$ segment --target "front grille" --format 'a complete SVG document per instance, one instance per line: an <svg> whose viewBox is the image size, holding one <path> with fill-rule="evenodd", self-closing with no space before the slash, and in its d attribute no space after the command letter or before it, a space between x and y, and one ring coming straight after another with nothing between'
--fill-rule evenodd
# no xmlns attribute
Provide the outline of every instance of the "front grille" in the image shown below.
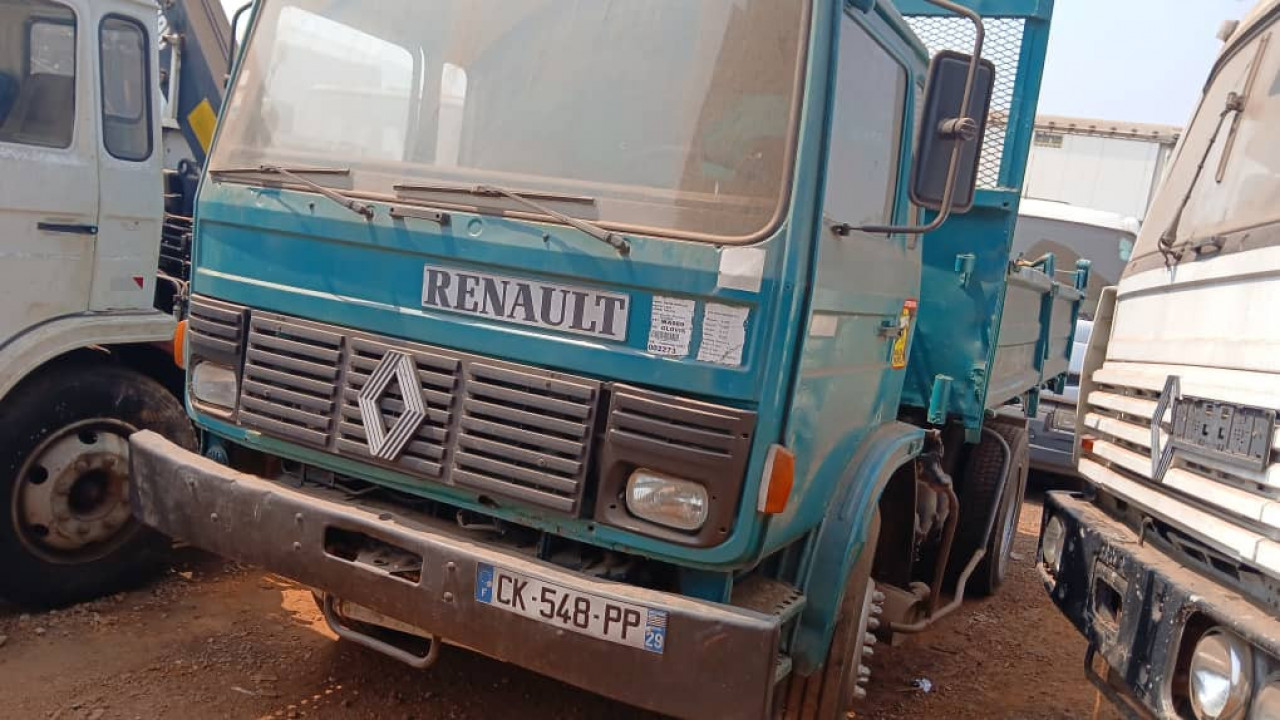
<svg viewBox="0 0 1280 720"><path fill-rule="evenodd" d="M202 357L232 366L238 365L244 325L245 313L242 307L199 297L192 299L188 312L188 339L192 356Z"/></svg>
<svg viewBox="0 0 1280 720"><path fill-rule="evenodd" d="M1126 375L1104 367L1094 374L1094 386L1087 398L1087 413L1081 420L1086 432L1094 436L1093 450L1082 455L1081 470L1087 477L1097 468L1105 468L1133 482L1176 496L1188 497L1236 524L1257 528L1265 533L1280 536L1280 519L1271 508L1280 493L1280 427L1267 469L1260 472L1198 456L1175 452L1173 464L1160 481L1152 472L1151 449L1151 429L1161 394L1155 385L1143 386L1129 382ZM1168 412L1159 420L1166 433L1170 425L1172 413Z"/></svg>
<svg viewBox="0 0 1280 720"><path fill-rule="evenodd" d="M386 467L422 479L470 488L483 494L503 497L568 513L579 511L602 387L599 382L425 345L406 342L266 312L253 311L249 320L238 419L240 424L269 435ZM358 403L358 395L384 357L393 350L411 357L427 416L392 461L376 458L367 445L368 433ZM405 410L403 389L395 379L376 400L384 430L393 426ZM203 307L208 301L196 299L192 307Z"/></svg>
<svg viewBox="0 0 1280 720"><path fill-rule="evenodd" d="M427 409L427 416L398 458L388 465L436 480L444 480L446 453L460 363L459 359L423 350L410 350L419 381L418 388ZM357 404L357 396L382 358L390 349L405 352L408 348L361 338L352 338L346 358L346 371L336 448L338 452L372 462L376 461L367 444L367 434ZM379 404L384 419L397 418L404 411L403 390L395 382L388 388Z"/></svg>
<svg viewBox="0 0 1280 720"><path fill-rule="evenodd" d="M586 467L589 435L594 419L598 387L594 383L544 377L543 373L503 368L483 362L469 365L453 479L457 483L485 492L507 492L527 501L568 512L574 510Z"/></svg>
<svg viewBox="0 0 1280 720"><path fill-rule="evenodd" d="M689 455L689 460L723 461L743 456L753 420L741 413L724 408L702 407L664 402L645 392L628 392L621 388L615 395L609 422L609 433L619 436L659 444L670 452Z"/></svg>
<svg viewBox="0 0 1280 720"><path fill-rule="evenodd" d="M274 316L256 314L251 318L240 399L240 423L278 436L316 447L326 447L330 440L335 404L336 385L343 342L342 335Z"/></svg>

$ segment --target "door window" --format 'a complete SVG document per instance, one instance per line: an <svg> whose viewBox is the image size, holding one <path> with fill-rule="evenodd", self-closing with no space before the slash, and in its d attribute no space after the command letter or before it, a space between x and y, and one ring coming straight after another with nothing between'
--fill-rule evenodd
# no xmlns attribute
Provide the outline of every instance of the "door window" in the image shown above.
<svg viewBox="0 0 1280 720"><path fill-rule="evenodd" d="M73 138L75 111L76 20L73 12L63 5L45 0L0 0L0 142L60 148L70 147Z"/></svg>
<svg viewBox="0 0 1280 720"><path fill-rule="evenodd" d="M100 33L100 47L102 66L102 108L104 145L111 155L121 160L138 161L147 159L151 154L152 136L150 118L150 84L148 80L149 49L146 32L140 24L131 19L113 16L102 21Z"/></svg>
<svg viewBox="0 0 1280 720"><path fill-rule="evenodd" d="M831 134L825 202L825 212L832 221L854 225L891 223L896 202L907 79L906 69L856 21L846 15L841 24L834 111Z"/></svg>

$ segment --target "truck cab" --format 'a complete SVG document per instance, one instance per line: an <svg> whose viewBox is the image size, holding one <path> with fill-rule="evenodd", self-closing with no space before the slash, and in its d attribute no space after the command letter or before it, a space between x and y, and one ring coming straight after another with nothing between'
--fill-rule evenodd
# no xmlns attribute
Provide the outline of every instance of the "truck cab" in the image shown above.
<svg viewBox="0 0 1280 720"><path fill-rule="evenodd" d="M1280 480L1280 333L1280 246L1277 241L1280 188L1280 101L1276 93L1280 59L1273 37L1280 15L1280 3L1267 0L1228 32L1199 104L1151 208L1119 285L1103 292L1082 372L1077 425L1078 471L1089 483L1085 493L1052 493L1046 500L1038 561L1049 596L1089 642L1085 671L1114 702L1132 712L1166 718L1263 718L1280 713L1279 644L1276 489Z"/></svg>
<svg viewBox="0 0 1280 720"><path fill-rule="evenodd" d="M995 419L995 411L1062 378L1088 270L1008 262L1053 3L779 0L566 4L538 0L326 3L314 0L256 2L197 204L187 352L187 405L205 440L197 454L144 431L131 438L134 513L146 523L216 553L262 565L315 588L327 622L339 636L424 668L437 661L441 642L456 643L635 705L682 717L841 717L870 681L862 659L873 642L921 631L956 607L942 596L995 591L1003 576L1026 475L1026 422Z"/></svg>
<svg viewBox="0 0 1280 720"><path fill-rule="evenodd" d="M0 471L0 596L30 605L63 604L112 590L156 567L166 541L133 520L128 505L128 436L138 428L156 431L187 447L196 441L181 406L182 377L172 350L181 309L174 301L183 294L183 233L189 236L193 181L216 119L226 52L213 47L227 24L220 8L188 13L184 2L166 5L167 31L158 31L159 5L138 0L0 0L0 277L7 291L0 315ZM161 271L161 248L167 238L176 266ZM202 103L204 113L177 115L179 106Z"/></svg>

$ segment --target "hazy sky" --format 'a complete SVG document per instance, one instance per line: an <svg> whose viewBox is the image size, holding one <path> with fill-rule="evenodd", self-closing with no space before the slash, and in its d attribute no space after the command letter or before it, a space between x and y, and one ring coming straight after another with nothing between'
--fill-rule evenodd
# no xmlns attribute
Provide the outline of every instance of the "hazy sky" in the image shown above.
<svg viewBox="0 0 1280 720"><path fill-rule="evenodd" d="M1190 115L1220 44L1215 36L1222 20L1242 17L1256 0L1057 0L1040 107L1041 113L1127 121L1184 124ZM230 11L247 0L221 0Z"/></svg>
<svg viewBox="0 0 1280 720"><path fill-rule="evenodd" d="M1223 19L1239 19L1255 4L1254 0L1057 0L1040 103L1040 113L1129 121L1185 125L1199 97L1204 81L1222 44L1215 37Z"/></svg>

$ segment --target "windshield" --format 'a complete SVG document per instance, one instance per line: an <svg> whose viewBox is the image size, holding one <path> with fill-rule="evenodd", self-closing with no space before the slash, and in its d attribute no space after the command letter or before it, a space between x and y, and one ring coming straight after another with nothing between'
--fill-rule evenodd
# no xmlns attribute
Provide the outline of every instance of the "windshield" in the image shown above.
<svg viewBox="0 0 1280 720"><path fill-rule="evenodd" d="M211 164L214 169L263 165L351 167L348 190L393 195L398 184L495 184L516 191L564 192L595 198L566 212L618 228L686 237L712 236L722 241L755 239L774 225L785 200L793 141L806 0L618 0L589 3L551 0L268 0L262 3ZM448 202L495 203L453 194ZM412 196L437 201L415 190Z"/></svg>
<svg viewBox="0 0 1280 720"><path fill-rule="evenodd" d="M1273 200L1280 192L1280 143L1275 142L1277 124L1280 120L1280 46L1275 41L1267 42L1269 27L1260 27L1252 40L1230 51L1220 62L1153 204L1127 270L1130 275L1165 266L1170 260L1161 251L1160 238L1173 228L1173 251L1186 255L1186 245L1217 237L1227 239L1227 252L1252 245L1240 245L1230 237L1280 222L1280 206ZM1229 98L1233 92L1243 99L1242 110L1233 112Z"/></svg>

